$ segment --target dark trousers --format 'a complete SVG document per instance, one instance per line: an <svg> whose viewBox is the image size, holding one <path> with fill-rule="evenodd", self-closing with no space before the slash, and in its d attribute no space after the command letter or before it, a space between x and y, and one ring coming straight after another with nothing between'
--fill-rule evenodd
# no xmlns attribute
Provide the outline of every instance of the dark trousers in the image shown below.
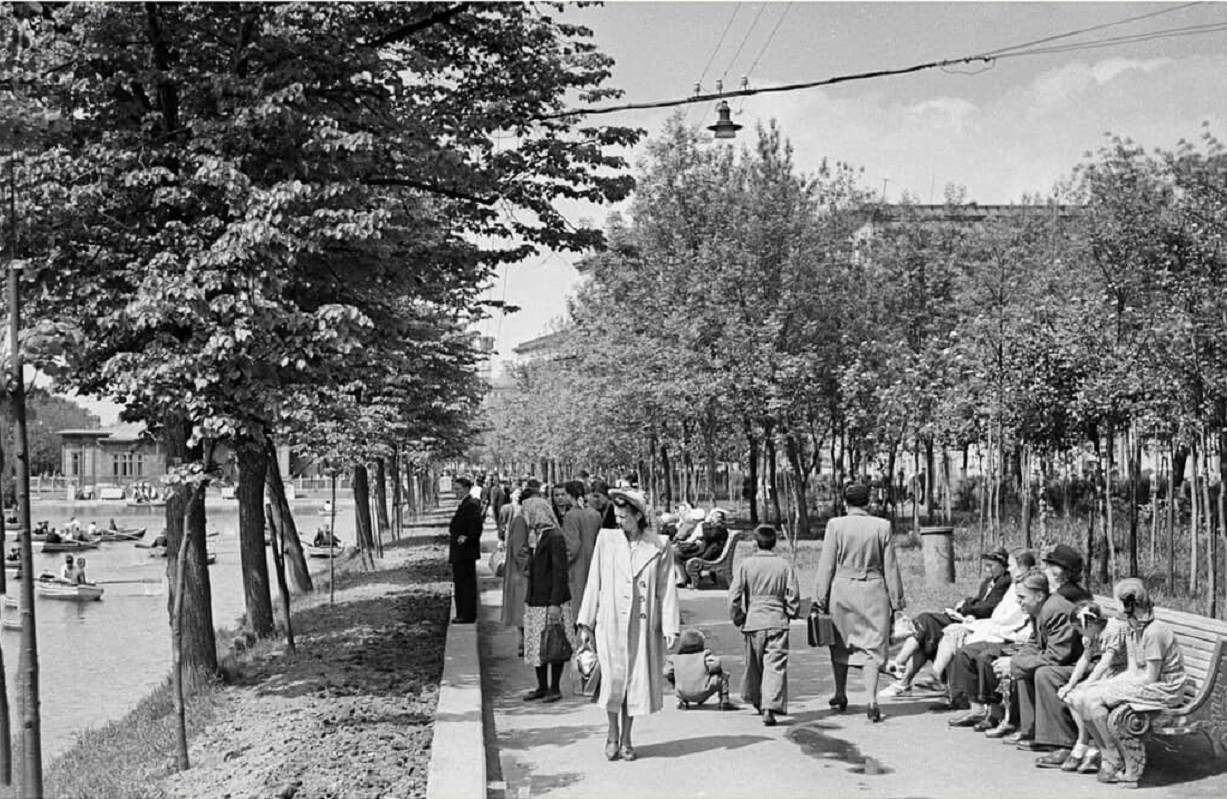
<svg viewBox="0 0 1227 799"><path fill-rule="evenodd" d="M977 642L966 646L958 650L951 663L948 672L948 682L951 701L965 700L988 704L999 702L1001 697L997 690L999 681L992 669L993 662L1005 653L1010 645L997 643Z"/></svg>
<svg viewBox="0 0 1227 799"><path fill-rule="evenodd" d="M478 601L476 567L476 560L463 560L451 563L453 573L454 595L457 619L466 622L476 621L477 617Z"/></svg>
<svg viewBox="0 0 1227 799"><path fill-rule="evenodd" d="M931 661L936 657L937 651L944 629L955 622L944 613L924 612L913 618L914 633L921 651L927 660Z"/></svg>
<svg viewBox="0 0 1227 799"><path fill-rule="evenodd" d="M1020 692L1020 715L1027 713L1024 703L1032 705L1030 711L1034 719L1034 733L1036 742L1068 748L1073 746L1077 737L1077 729L1068 706L1057 695L1057 690L1066 683L1073 672L1073 666L1043 666L1036 670L1030 684L1030 694Z"/></svg>

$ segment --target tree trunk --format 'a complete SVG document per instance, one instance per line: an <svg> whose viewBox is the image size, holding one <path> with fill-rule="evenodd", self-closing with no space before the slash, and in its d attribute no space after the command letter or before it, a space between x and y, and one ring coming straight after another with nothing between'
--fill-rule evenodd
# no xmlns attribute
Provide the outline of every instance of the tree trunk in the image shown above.
<svg viewBox="0 0 1227 799"><path fill-rule="evenodd" d="M1167 551L1167 561L1168 571L1167 582L1168 590L1174 594L1176 590L1175 581L1175 553L1174 548L1176 517L1175 513L1177 508L1176 493L1175 471L1174 466L1175 459L1174 452L1169 461L1167 477L1167 496L1166 519Z"/></svg>
<svg viewBox="0 0 1227 799"><path fill-rule="evenodd" d="M1128 544L1129 552L1129 577L1137 577L1139 573L1138 560L1138 524L1139 526L1137 496L1140 480L1140 452L1138 448L1135 427L1131 424L1126 438L1128 458L1129 482L1128 512L1129 532Z"/></svg>
<svg viewBox="0 0 1227 799"><path fill-rule="evenodd" d="M179 575L183 574L183 595L179 650L185 674L190 681L215 674L218 669L205 531L206 519L203 491L195 492L186 484L178 484L168 498L166 507L167 549L167 586L180 586ZM189 425L181 418L170 418L164 426L162 440L169 468L203 460L202 448L198 445L189 449L187 445ZM176 588L170 592L167 609L170 623L174 624L176 599L180 590ZM180 546L186 540L188 549L182 570L178 567ZM192 534L185 538L188 529Z"/></svg>
<svg viewBox="0 0 1227 799"><path fill-rule="evenodd" d="M364 464L360 463L354 466L352 490L355 502L356 524L356 532L358 545L363 555L363 560L370 568L374 567L373 553L374 549L367 468Z"/></svg>
<svg viewBox="0 0 1227 799"><path fill-rule="evenodd" d="M768 473L770 488L769 492L772 505L772 517L774 525L779 526L781 519L781 511L778 494L777 483L777 457L775 440L773 433L765 436Z"/></svg>
<svg viewBox="0 0 1227 799"><path fill-rule="evenodd" d="M1227 538L1227 428L1220 428L1218 445L1220 473L1220 478L1218 496L1218 508L1219 534ZM1222 415L1227 416L1227 412Z"/></svg>
<svg viewBox="0 0 1227 799"><path fill-rule="evenodd" d="M1216 532L1213 507L1210 495L1209 441L1203 432L1201 440L1201 468L1202 502L1203 514L1207 536L1206 550L1207 572L1207 616L1214 617L1215 598L1217 593L1216 556L1215 538Z"/></svg>
<svg viewBox="0 0 1227 799"><path fill-rule="evenodd" d="M1032 533L1031 490L1031 450L1024 442L1020 445L1019 483L1019 497L1021 508L1022 525L1024 537L1024 546L1029 549L1033 548Z"/></svg>
<svg viewBox="0 0 1227 799"><path fill-rule="evenodd" d="M270 540L270 544L273 550L275 568L285 626L285 631L288 650L293 654L296 650L292 622L290 595L286 578L284 550L285 531L276 520L271 503L266 503L265 510L267 524L273 532Z"/></svg>
<svg viewBox="0 0 1227 799"><path fill-rule="evenodd" d="M748 446L748 498L750 517L750 523L756 526L760 523L758 509L759 465L759 440L749 420L743 420L743 426Z"/></svg>
<svg viewBox="0 0 1227 799"><path fill-rule="evenodd" d="M403 533L403 497L401 479L400 454L399 445L394 445L392 458L390 464L390 478L392 486L392 534L394 540L399 540Z"/></svg>
<svg viewBox="0 0 1227 799"><path fill-rule="evenodd" d="M714 412L709 409L707 422L703 432L703 439L707 476L706 484L709 505L715 506L717 502L716 495L716 453L713 439L716 434L716 424Z"/></svg>
<svg viewBox="0 0 1227 799"><path fill-rule="evenodd" d="M663 441L660 446L661 469L662 473L663 485L662 491L666 508L672 508L673 504L673 491L672 466L669 458L667 445Z"/></svg>
<svg viewBox="0 0 1227 799"><path fill-rule="evenodd" d="M389 519L387 507L386 480L386 466L383 458L375 458L374 502L377 524L377 552L379 557L383 557L383 543L385 536L389 535Z"/></svg>
<svg viewBox="0 0 1227 799"><path fill-rule="evenodd" d="M1115 464L1116 439L1114 430L1109 428L1106 451L1107 455L1107 471L1105 477L1105 502L1106 514L1105 533L1107 540L1107 554L1109 567L1103 576L1106 583L1111 584L1115 583L1117 564L1117 555L1115 543L1114 506L1113 475Z"/></svg>
<svg viewBox="0 0 1227 799"><path fill-rule="evenodd" d="M925 506L926 514L930 524L935 516L933 509L935 496L934 485L936 474L936 465L934 453L934 441L932 436L925 436L924 440L925 448Z"/></svg>
<svg viewBox="0 0 1227 799"><path fill-rule="evenodd" d="M266 450L270 459L265 478L265 487L272 506L273 518L276 528L283 531L283 554L286 564L290 583L295 590L301 593L311 592L314 588L313 581L308 568L295 521L286 497L282 477L275 455L275 445L271 438L266 438Z"/></svg>
<svg viewBox="0 0 1227 799"><path fill-rule="evenodd" d="M1190 468L1190 479L1189 483L1191 504L1190 542L1190 572L1188 592L1192 597L1197 595L1199 588L1199 563L1198 540L1200 529L1200 523L1198 485L1199 470L1198 465L1199 453L1195 444L1190 450L1189 462Z"/></svg>
<svg viewBox="0 0 1227 799"><path fill-rule="evenodd" d="M785 440L786 456L789 462L793 477L792 484L796 507L796 524L792 542L795 550L795 541L809 536L808 498L807 493L808 474L805 466L802 462L801 453L794 436L790 434Z"/></svg>
<svg viewBox="0 0 1227 799"><path fill-rule="evenodd" d="M1092 512L1090 513L1086 537L1086 557L1084 565L1085 579L1086 588L1090 589L1094 587L1095 522L1098 515L1098 509L1099 503L1097 499L1093 502Z"/></svg>
<svg viewBox="0 0 1227 799"><path fill-rule="evenodd" d="M953 519L952 504L952 495L951 474L949 452L943 444L942 452L943 468L943 523L948 525L952 523Z"/></svg>
<svg viewBox="0 0 1227 799"><path fill-rule="evenodd" d="M275 634L267 560L264 538L264 490L268 466L266 450L263 445L248 441L237 441L235 449L238 466L238 482L236 491L239 513L239 533L240 553L247 622L252 632L258 637L263 638Z"/></svg>
<svg viewBox="0 0 1227 799"><path fill-rule="evenodd" d="M190 765L186 725L186 707L183 647L183 628L185 597L187 593L186 579L188 556L193 548L193 538L190 524L186 529L184 538L175 559L175 577L172 606L172 685L176 727L176 766L181 771L189 769ZM193 498L197 491L192 489Z"/></svg>

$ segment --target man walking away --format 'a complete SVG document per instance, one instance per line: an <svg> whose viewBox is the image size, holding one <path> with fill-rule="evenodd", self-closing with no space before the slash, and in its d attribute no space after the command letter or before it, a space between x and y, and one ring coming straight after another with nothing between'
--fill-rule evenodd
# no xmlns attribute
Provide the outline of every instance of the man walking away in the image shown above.
<svg viewBox="0 0 1227 799"><path fill-rule="evenodd" d="M483 524L481 500L471 495L473 479L463 475L455 478L454 482L462 499L449 525L449 561L452 567L456 613L453 623L475 623L477 616L478 596L477 591L476 562L480 556L480 538Z"/></svg>
<svg viewBox="0 0 1227 799"><path fill-rule="evenodd" d="M789 620L798 617L800 604L797 577L790 565L773 551L777 540L776 531L771 526L761 525L753 532L758 549L754 555L738 562L729 593L730 614L735 625L741 629L745 646L745 669L741 692L742 698L762 714L764 726L776 726L776 714L787 714L787 665L789 645Z"/></svg>

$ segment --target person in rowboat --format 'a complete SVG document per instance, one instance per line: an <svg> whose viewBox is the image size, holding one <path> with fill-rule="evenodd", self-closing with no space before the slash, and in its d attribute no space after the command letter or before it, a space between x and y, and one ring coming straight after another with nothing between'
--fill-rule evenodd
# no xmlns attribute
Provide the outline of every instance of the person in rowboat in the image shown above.
<svg viewBox="0 0 1227 799"><path fill-rule="evenodd" d="M91 540L95 539L98 535L99 529L96 521L91 521L88 527L87 532L88 539Z"/></svg>
<svg viewBox="0 0 1227 799"><path fill-rule="evenodd" d="M72 582L77 585L82 585L89 584L86 574L85 568L86 566L86 560L83 556L76 559L76 571Z"/></svg>
<svg viewBox="0 0 1227 799"><path fill-rule="evenodd" d="M109 521L108 530L111 532L118 532L119 530L114 518L110 518Z"/></svg>
<svg viewBox="0 0 1227 799"><path fill-rule="evenodd" d="M69 583L76 583L76 568L73 555L69 553L65 555L65 561L60 570L59 579L64 582Z"/></svg>

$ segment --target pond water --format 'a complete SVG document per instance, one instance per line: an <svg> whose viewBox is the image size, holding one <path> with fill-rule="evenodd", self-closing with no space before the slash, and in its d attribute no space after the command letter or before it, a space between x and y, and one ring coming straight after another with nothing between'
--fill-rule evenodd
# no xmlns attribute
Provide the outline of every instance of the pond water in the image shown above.
<svg viewBox="0 0 1227 799"><path fill-rule="evenodd" d="M82 603L34 599L38 636L43 750L45 763L69 748L78 732L122 717L167 677L172 661L165 581L166 561L129 542L116 542L78 554L87 558L87 573L92 581L133 581L108 584L102 601ZM215 626L234 627L244 611L236 503L210 500L207 509L208 529L221 534L207 540L218 556L210 571ZM48 520L57 528L74 515L85 525L94 520L103 528L112 517L120 527L148 527L147 540L164 528L164 509L97 504L33 504L32 523ZM0 634L14 732L20 729L15 698L20 632L6 629ZM322 500L298 500L292 503L299 532L308 539L326 521ZM339 501L336 515L337 531L343 543L353 543L354 517L352 502ZM35 571L58 571L64 554L39 554L40 543L35 543ZM274 604L278 601L271 553L268 549ZM327 560L310 560L312 571L327 570ZM17 596L15 583L9 581L9 596Z"/></svg>

